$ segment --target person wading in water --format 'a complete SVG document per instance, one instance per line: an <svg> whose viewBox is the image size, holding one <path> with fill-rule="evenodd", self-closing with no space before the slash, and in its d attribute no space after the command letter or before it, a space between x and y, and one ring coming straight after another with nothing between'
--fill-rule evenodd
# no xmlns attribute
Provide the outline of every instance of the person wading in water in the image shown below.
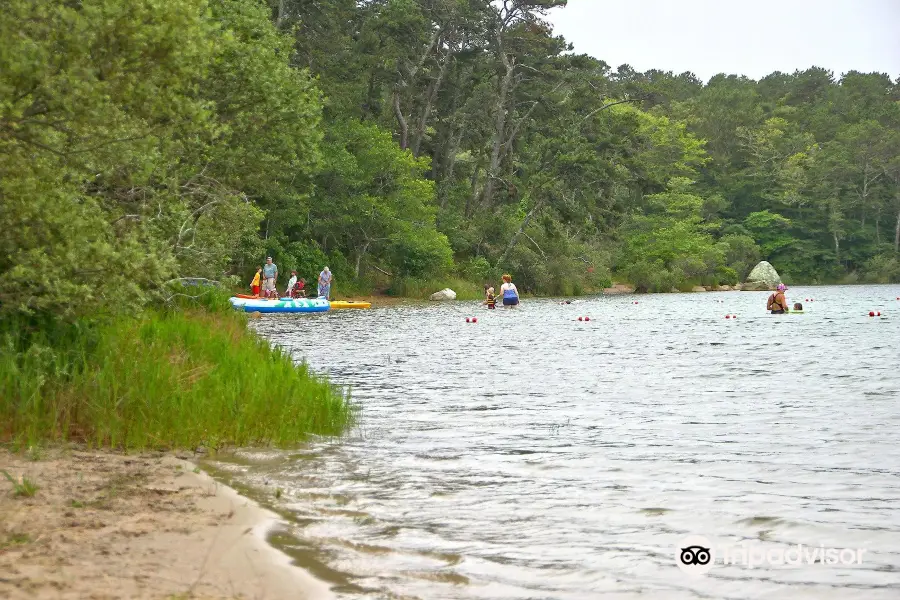
<svg viewBox="0 0 900 600"><path fill-rule="evenodd" d="M784 284L778 284L776 292L770 295L767 305L767 309L771 311L771 314L784 314L789 312L788 304L785 297L784 292L787 288Z"/></svg>
<svg viewBox="0 0 900 600"><path fill-rule="evenodd" d="M511 277L509 274L505 274L501 277L504 282L501 286L500 290L502 297L502 304L506 307L519 305L519 295L516 286L511 281Z"/></svg>

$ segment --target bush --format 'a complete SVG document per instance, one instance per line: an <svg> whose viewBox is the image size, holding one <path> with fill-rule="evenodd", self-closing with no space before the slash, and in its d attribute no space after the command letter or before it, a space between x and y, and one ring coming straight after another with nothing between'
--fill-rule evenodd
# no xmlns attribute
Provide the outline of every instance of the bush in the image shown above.
<svg viewBox="0 0 900 600"><path fill-rule="evenodd" d="M217 447L227 444L274 444L287 447L313 434L338 435L353 422L352 408L343 392L325 380L309 373L304 365L296 366L290 357L247 330L243 317L237 314L214 314L203 311L148 312L135 318L120 317L105 323L48 326L27 336L8 322L0 340L4 351L0 355L0 439L29 445L44 440L80 440L92 445L131 449Z"/></svg>
<svg viewBox="0 0 900 600"><path fill-rule="evenodd" d="M459 271L465 279L473 281L491 281L500 278L501 273L492 267L486 258L481 256L477 256L463 263Z"/></svg>
<svg viewBox="0 0 900 600"><path fill-rule="evenodd" d="M864 278L866 282L875 283L895 283L900 282L900 256L895 253L889 254L883 253L873 257L866 262L864 268Z"/></svg>
<svg viewBox="0 0 900 600"><path fill-rule="evenodd" d="M392 236L389 253L395 274L401 277L423 278L439 276L445 273L452 268L453 260L451 249L446 236L431 230L405 231Z"/></svg>
<svg viewBox="0 0 900 600"><path fill-rule="evenodd" d="M710 285L728 285L733 286L740 282L738 272L731 267L721 266L715 270L715 280Z"/></svg>
<svg viewBox="0 0 900 600"><path fill-rule="evenodd" d="M727 234L720 239L719 246L723 249L725 262L736 274L736 281L743 281L747 277L754 266L760 262L761 253L759 248L753 238L747 235L739 234Z"/></svg>

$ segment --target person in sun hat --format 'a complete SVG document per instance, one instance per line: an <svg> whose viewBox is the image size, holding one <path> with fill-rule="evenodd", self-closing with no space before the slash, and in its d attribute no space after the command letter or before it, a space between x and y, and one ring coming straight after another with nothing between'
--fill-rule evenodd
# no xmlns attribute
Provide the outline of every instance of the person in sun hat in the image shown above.
<svg viewBox="0 0 900 600"><path fill-rule="evenodd" d="M318 282L318 293L319 297L323 297L329 300L330 294L330 289L333 278L328 266L325 266L323 270L319 275Z"/></svg>
<svg viewBox="0 0 900 600"><path fill-rule="evenodd" d="M770 295L767 304L767 308L771 314L784 314L790 311L788 305L784 292L788 289L783 283L779 283L776 290L773 294Z"/></svg>

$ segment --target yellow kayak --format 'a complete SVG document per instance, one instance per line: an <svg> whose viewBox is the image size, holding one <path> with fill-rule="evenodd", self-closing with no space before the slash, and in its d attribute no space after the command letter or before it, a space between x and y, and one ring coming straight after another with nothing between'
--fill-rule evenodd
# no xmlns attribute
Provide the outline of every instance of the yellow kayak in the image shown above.
<svg viewBox="0 0 900 600"><path fill-rule="evenodd" d="M371 302L353 301L331 301L330 304L331 309L367 309L371 307Z"/></svg>

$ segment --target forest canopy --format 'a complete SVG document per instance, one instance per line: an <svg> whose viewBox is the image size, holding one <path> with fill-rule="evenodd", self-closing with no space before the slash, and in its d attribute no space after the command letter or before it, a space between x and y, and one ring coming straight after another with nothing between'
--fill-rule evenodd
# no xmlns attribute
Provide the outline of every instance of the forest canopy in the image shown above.
<svg viewBox="0 0 900 600"><path fill-rule="evenodd" d="M705 83L690 73L633 70L578 53L546 20L547 10L566 10L562 1L416 0L5 0L0 29L0 244L0 315L50 313L67 318L131 310L172 295L171 286L187 278L244 285L267 254L310 279L327 263L345 290L403 289L404 282L440 282L452 277L479 284L511 271L525 293L568 294L597 290L618 279L648 291L738 283L760 258L771 261L788 282L900 282L900 80L882 73L833 73L818 67L754 79L721 73Z"/></svg>

